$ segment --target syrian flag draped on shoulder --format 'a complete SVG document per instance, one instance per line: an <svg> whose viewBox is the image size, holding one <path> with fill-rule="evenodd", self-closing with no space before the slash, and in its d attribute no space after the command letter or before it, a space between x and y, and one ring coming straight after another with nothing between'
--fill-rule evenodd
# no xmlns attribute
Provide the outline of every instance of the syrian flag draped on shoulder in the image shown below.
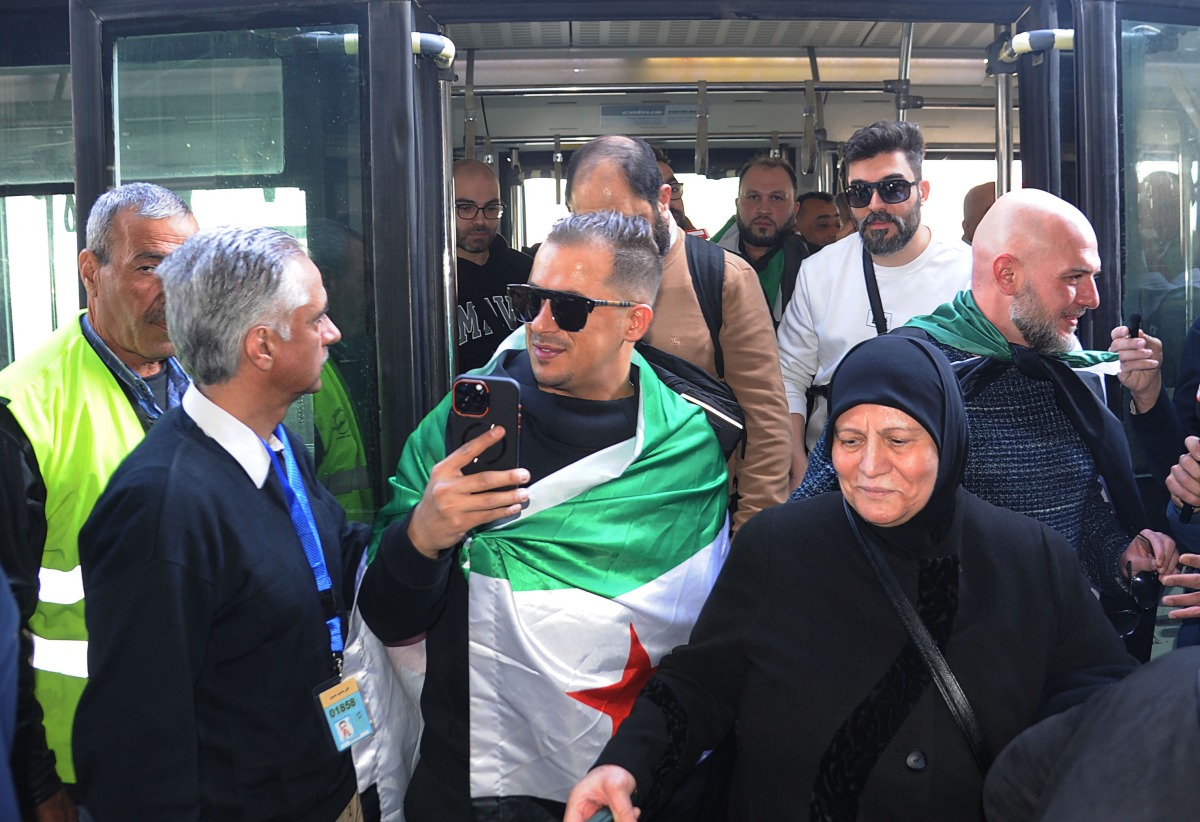
<svg viewBox="0 0 1200 822"><path fill-rule="evenodd" d="M633 358L639 377L639 405L635 437L587 456L529 486L529 505L516 520L471 535L459 554L469 585L469 673L472 797L528 795L563 801L628 713L638 692L667 651L685 642L728 552L726 469L705 414L667 389L635 351ZM417 428L404 450L393 484L396 494L380 516L400 517L416 506L434 465L444 457L449 396ZM491 373L507 352L525 348L524 329L517 329L479 373Z"/></svg>

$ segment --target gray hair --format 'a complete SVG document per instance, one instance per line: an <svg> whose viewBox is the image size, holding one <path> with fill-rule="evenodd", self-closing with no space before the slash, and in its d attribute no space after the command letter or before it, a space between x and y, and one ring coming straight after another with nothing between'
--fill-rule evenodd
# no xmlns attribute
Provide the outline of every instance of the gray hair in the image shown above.
<svg viewBox="0 0 1200 822"><path fill-rule="evenodd" d="M622 296L649 304L654 302L662 278L662 263L651 223L641 216L627 216L614 211L600 211L580 214L572 214L558 221L551 230L545 242L557 246L595 245L609 251L613 256L613 269L609 280Z"/></svg>
<svg viewBox="0 0 1200 822"><path fill-rule="evenodd" d="M138 217L148 219L184 218L192 215L192 211L186 202L173 192L158 185L142 182L134 182L117 187L103 194L91 208L86 229L86 245L102 265L109 263L112 240L112 226L118 213L126 209L135 209Z"/></svg>
<svg viewBox="0 0 1200 822"><path fill-rule="evenodd" d="M308 296L296 277L284 276L289 261L306 255L298 241L286 233L268 228L221 228L197 233L164 260L157 270L164 284L168 329L180 361L198 385L214 385L231 379L239 367L244 337L257 325L270 325L286 340L290 335L289 316L307 301Z"/></svg>

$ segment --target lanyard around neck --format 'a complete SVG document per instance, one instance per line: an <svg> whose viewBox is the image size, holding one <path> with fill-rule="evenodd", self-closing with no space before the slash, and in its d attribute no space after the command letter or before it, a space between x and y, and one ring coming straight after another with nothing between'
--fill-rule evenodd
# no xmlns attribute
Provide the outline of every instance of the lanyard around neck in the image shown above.
<svg viewBox="0 0 1200 822"><path fill-rule="evenodd" d="M282 466L278 455L264 440L263 442L284 490L293 524L304 550L315 580L325 619L330 635L330 647L336 668L340 671L342 654L344 647L340 618L332 588L332 581L326 565L320 538L312 512L310 502L287 433L280 424L273 433L282 444L283 461L286 467Z"/></svg>

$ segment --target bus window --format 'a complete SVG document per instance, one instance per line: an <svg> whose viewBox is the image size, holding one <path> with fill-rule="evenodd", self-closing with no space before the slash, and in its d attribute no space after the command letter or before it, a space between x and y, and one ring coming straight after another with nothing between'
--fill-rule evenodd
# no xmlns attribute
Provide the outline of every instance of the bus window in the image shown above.
<svg viewBox="0 0 1200 822"><path fill-rule="evenodd" d="M1124 103L1125 247L1123 316L1140 311L1147 332L1164 340L1164 385L1174 386L1184 337L1200 309L1197 280L1200 276L1200 237L1197 212L1197 190L1200 183L1200 112L1200 27L1156 24L1126 19L1122 23L1122 96Z"/></svg>
<svg viewBox="0 0 1200 822"><path fill-rule="evenodd" d="M0 297L4 304L4 314L0 319L0 368L33 348L60 324L75 315L80 308L79 281L77 271L74 197L68 194L13 196L0 198Z"/></svg>
<svg viewBox="0 0 1200 822"><path fill-rule="evenodd" d="M375 511L370 477L378 476L378 402L374 318L364 241L364 155L360 117L361 79L357 24L342 24L310 29L287 28L173 33L118 37L113 44L113 143L116 182L147 179L169 187L188 200L202 229L226 225L274 227L302 239L323 276L332 316L342 333L342 341L331 347L319 394L302 396L289 411L288 423L314 451L318 476L340 500L351 518L369 521Z"/></svg>
<svg viewBox="0 0 1200 822"><path fill-rule="evenodd" d="M554 224L569 213L565 203L556 203L556 181L551 178L534 177L524 180L522 187L524 203L524 215L525 223L524 244L528 247L541 243L545 238ZM557 184L560 191L565 191L565 181Z"/></svg>
<svg viewBox="0 0 1200 822"><path fill-rule="evenodd" d="M306 214L306 200L304 191L297 187L280 188L195 190L190 193L189 203L201 227L230 226L244 227L269 226L289 233L303 241L307 241Z"/></svg>
<svg viewBox="0 0 1200 822"><path fill-rule="evenodd" d="M719 230L735 212L735 202L738 192L738 180L736 176L711 179L702 175L676 172L675 177L683 186L683 200L686 214L694 226L705 229L711 237L716 235Z"/></svg>
<svg viewBox="0 0 1200 822"><path fill-rule="evenodd" d="M282 59L269 51L270 40L246 40L223 32L120 38L114 50L114 102L116 173L118 181L187 177L277 174L283 170L284 155Z"/></svg>
<svg viewBox="0 0 1200 822"><path fill-rule="evenodd" d="M72 183L74 167L72 136L70 81L69 67L64 65L0 68L0 143L5 147L0 159L0 185L24 185L40 183Z"/></svg>
<svg viewBox="0 0 1200 822"><path fill-rule="evenodd" d="M963 237L963 203L965 195L973 186L996 180L996 163L994 159L963 159L954 157L934 159L927 157L923 163L922 177L930 181L930 196L922 211L922 220L940 237L947 240ZM1021 163L1014 160L1012 172L1012 189L1021 188Z"/></svg>
<svg viewBox="0 0 1200 822"><path fill-rule="evenodd" d="M63 65L0 67L0 186L8 190L8 196L0 196L0 323L0 368L35 345L79 309L79 291L75 257L75 213L72 191L74 167L69 66Z"/></svg>

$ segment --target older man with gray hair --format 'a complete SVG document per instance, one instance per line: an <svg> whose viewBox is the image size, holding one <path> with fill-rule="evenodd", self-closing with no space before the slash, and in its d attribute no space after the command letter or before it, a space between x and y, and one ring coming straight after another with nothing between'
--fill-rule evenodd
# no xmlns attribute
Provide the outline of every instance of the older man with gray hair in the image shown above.
<svg viewBox="0 0 1200 822"><path fill-rule="evenodd" d="M169 412L117 470L79 536L92 641L87 655L91 678L79 705L74 734L81 798L96 819L260 819L351 820L360 813L348 745L368 732L352 680L341 680L342 622L351 597L352 569L365 542L365 527L349 525L333 497L318 484L305 444L281 424L291 402L318 389L328 347L341 336L329 317L320 274L293 238L272 229L227 229L197 234L160 267L167 301L167 318L181 360L194 379L179 408Z"/></svg>
<svg viewBox="0 0 1200 822"><path fill-rule="evenodd" d="M75 822L76 812L72 796L76 779L70 743L74 712L87 677L87 639L77 543L78 532L110 475L166 409L178 404L189 382L175 360L166 328L162 289L154 268L198 228L188 205L172 191L150 183L129 183L103 194L91 208L86 231L86 247L77 258L87 309L64 322L39 345L0 372L0 558L20 608L22 629L19 665L18 722L12 764L22 811L44 822Z"/></svg>

